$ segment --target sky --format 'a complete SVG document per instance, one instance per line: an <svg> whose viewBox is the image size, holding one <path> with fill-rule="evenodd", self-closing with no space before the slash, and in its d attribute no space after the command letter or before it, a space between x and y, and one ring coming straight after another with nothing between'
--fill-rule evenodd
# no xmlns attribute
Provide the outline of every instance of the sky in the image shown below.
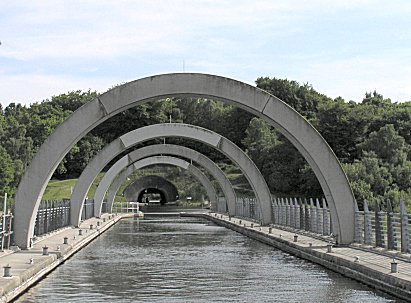
<svg viewBox="0 0 411 303"><path fill-rule="evenodd" d="M0 2L0 102L4 107L13 102L27 104L38 102L69 91L88 90L103 92L119 84L152 75L177 72L196 72L220 75L255 85L257 77L273 77L311 84L317 91L333 98L340 96L346 100L361 102L366 92L376 91L394 102L411 101L411 0L309 0L231 0L143 0L108 0L14 0Z"/></svg>

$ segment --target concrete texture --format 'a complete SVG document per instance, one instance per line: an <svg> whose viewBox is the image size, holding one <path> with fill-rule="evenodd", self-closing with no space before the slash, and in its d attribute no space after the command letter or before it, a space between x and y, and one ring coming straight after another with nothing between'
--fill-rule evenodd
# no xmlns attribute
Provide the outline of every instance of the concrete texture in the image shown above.
<svg viewBox="0 0 411 303"><path fill-rule="evenodd" d="M80 176L73 190L71 201L71 224L77 226L80 221L81 210L88 191L99 172L115 157L126 150L140 143L151 139L165 137L182 137L198 141L206 144L217 149L227 156L232 162L238 166L249 182L255 194L262 213L263 220L265 224L270 223L272 211L271 206L271 196L267 185L263 177L258 169L248 156L238 147L232 142L218 134L209 130L196 126L179 123L165 123L152 125L131 131L123 135L106 146L99 154L94 157L86 167ZM223 189L227 189L228 205L230 214L235 214L235 200L229 192L230 186L223 180L220 184ZM197 161L206 160L198 156ZM209 165L206 166L211 170L213 166Z"/></svg>
<svg viewBox="0 0 411 303"><path fill-rule="evenodd" d="M232 185L223 172L214 162L204 155L196 151L183 146L168 144L158 144L154 145L148 146L132 152L130 158L136 159L140 152L144 156L147 154L151 156L159 154L166 155L171 155L178 156L189 159L197 163L208 171L214 178L220 186L227 201L229 214L235 216L235 209L236 195ZM107 210L111 210L114 198L121 185L133 171L125 170L119 174L117 178L113 182L110 187L107 194Z"/></svg>
<svg viewBox="0 0 411 303"><path fill-rule="evenodd" d="M57 128L46 140L39 149L31 164L26 170L18 188L15 199L16 203L15 212L15 241L21 248L28 248L33 234L35 218L40 201L48 182L57 166L74 144L96 126L120 112L137 105L162 98L173 97L200 97L218 100L244 109L264 119L278 130L293 143L306 159L316 175L326 196L330 206L333 227L339 243L348 244L354 240L354 225L355 199L347 179L336 156L326 142L310 123L284 102L262 90L238 81L213 75L189 73L178 73L153 76L134 81L118 86L87 103L76 111Z"/></svg>
<svg viewBox="0 0 411 303"><path fill-rule="evenodd" d="M212 206L216 204L217 194L214 187L209 179L198 168L186 161L178 158L167 156L155 156L142 159L136 161L129 156L131 155L126 155L112 166L103 177L96 190L94 198L94 214L96 217L100 217L104 197L110 185L118 174L129 166L133 166L135 170L152 165L159 164L165 164L180 167L187 170L202 184L206 191L208 197Z"/></svg>

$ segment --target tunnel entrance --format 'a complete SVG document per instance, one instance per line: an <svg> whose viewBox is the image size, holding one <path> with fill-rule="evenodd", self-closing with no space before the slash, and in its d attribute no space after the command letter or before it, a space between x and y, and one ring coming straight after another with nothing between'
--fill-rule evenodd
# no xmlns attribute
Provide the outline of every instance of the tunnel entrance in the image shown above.
<svg viewBox="0 0 411 303"><path fill-rule="evenodd" d="M137 201L138 202L146 203L151 204L149 203L155 204L159 204L163 205L168 202L165 193L161 190L157 188L147 188L143 190L142 190L138 196Z"/></svg>

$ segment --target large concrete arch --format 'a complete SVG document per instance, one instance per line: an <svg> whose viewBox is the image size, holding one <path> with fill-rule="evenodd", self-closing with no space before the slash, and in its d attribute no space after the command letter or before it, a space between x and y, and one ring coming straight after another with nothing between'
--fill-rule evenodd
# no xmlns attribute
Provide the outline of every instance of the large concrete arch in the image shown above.
<svg viewBox="0 0 411 303"><path fill-rule="evenodd" d="M177 189L175 185L171 182L161 176L153 175L147 175L139 178L130 183L123 191L124 198L129 202L134 201L142 202L144 201L138 198L144 194L146 189L150 188L154 188L163 193L164 198L166 203L175 201L179 198L179 194ZM106 196L109 197L110 189L114 183L121 174L121 172L113 182L110 186Z"/></svg>
<svg viewBox="0 0 411 303"><path fill-rule="evenodd" d="M355 199L347 178L338 160L332 150L314 127L293 109L281 100L262 90L238 81L213 75L185 73L159 75L136 80L114 88L87 103L76 111L51 134L41 146L21 180L15 198L15 229L14 234L16 244L23 248L29 247L30 238L33 234L35 218L40 201L48 182L57 166L74 144L96 126L118 113L136 105L162 98L173 97L203 97L221 101L244 109L264 119L278 130L293 143L305 158L317 176L330 207L333 229L336 234L337 242L343 244L351 243L354 238L354 225Z"/></svg>
<svg viewBox="0 0 411 303"><path fill-rule="evenodd" d="M212 131L196 126L179 123L167 123L151 125L137 129L123 135L106 146L98 155L93 158L83 171L74 187L71 199L71 223L75 226L79 223L80 217L76 216L81 214L81 208L84 200L91 185L98 174L113 158L129 148L147 140L162 137L182 137L198 141L207 144L223 153L238 166L250 184L254 192L262 214L262 219L265 224L270 223L272 214L271 205L271 197L268 186L260 172L251 159L238 147L233 143L224 137ZM235 213L235 202L229 202L229 212L234 215Z"/></svg>
<svg viewBox="0 0 411 303"><path fill-rule="evenodd" d="M109 169L100 182L96 190L94 197L94 214L96 217L100 217L104 197L110 185L119 173L129 166L133 166L135 170L148 166L158 164L166 164L180 167L188 171L202 184L206 191L211 204L212 205L216 205L217 198L217 194L212 183L200 169L188 162L179 158L168 156L154 156L135 161L131 160L128 154L118 161Z"/></svg>
<svg viewBox="0 0 411 303"><path fill-rule="evenodd" d="M183 146L168 144L157 144L155 145L151 145L137 150L130 153L130 157L136 159L139 155L143 156L146 155L150 156L162 154L165 155L169 155L180 156L191 160L197 163L208 171L218 183L220 186L226 199L229 213L235 215L236 194L231 183L225 175L224 173L214 162L204 155L192 149ZM118 175L109 188L107 195L107 210L111 209L115 196L121 185L132 172L125 170ZM79 212L81 215L81 208Z"/></svg>

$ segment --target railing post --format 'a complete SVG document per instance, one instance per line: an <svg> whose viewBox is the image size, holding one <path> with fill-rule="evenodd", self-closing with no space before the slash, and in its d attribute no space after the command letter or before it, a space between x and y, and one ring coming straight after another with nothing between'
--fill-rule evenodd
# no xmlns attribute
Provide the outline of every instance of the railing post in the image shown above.
<svg viewBox="0 0 411 303"><path fill-rule="evenodd" d="M295 216L294 214L295 218L295 228L298 229L300 228L300 210L297 198L294 198L294 208Z"/></svg>
<svg viewBox="0 0 411 303"><path fill-rule="evenodd" d="M368 206L368 204L366 200L364 200L364 243L367 245L372 245L372 234L371 215Z"/></svg>
<svg viewBox="0 0 411 303"><path fill-rule="evenodd" d="M320 206L319 200L320 199L316 198L316 209L317 219L316 217L317 223L316 221L317 229L317 233L322 235L323 233L323 224L322 213L323 213Z"/></svg>
<svg viewBox="0 0 411 303"><path fill-rule="evenodd" d="M356 199L355 202L355 219L354 228L355 226L354 242L359 243L363 243L363 224L361 224L361 213L359 210L358 205Z"/></svg>
<svg viewBox="0 0 411 303"><path fill-rule="evenodd" d="M323 210L323 235L330 235L330 226L329 213L325 198L322 198Z"/></svg>
<svg viewBox="0 0 411 303"><path fill-rule="evenodd" d="M387 211L386 209L387 215L387 248L390 250L395 250L397 249L395 233L393 223L393 216L394 216L391 203L390 204L390 200L388 200L387 203Z"/></svg>
<svg viewBox="0 0 411 303"><path fill-rule="evenodd" d="M305 229L306 231L310 231L310 211L307 201L307 199L304 199L305 217Z"/></svg>
<svg viewBox="0 0 411 303"><path fill-rule="evenodd" d="M277 199L275 196L272 200L273 206L273 218L274 224L278 224L278 212Z"/></svg>
<svg viewBox="0 0 411 303"><path fill-rule="evenodd" d="M410 243L408 225L408 216L406 210L404 201L400 201L400 208L401 228L401 252L404 253L409 253L410 251Z"/></svg>
<svg viewBox="0 0 411 303"><path fill-rule="evenodd" d="M295 214L294 209L293 198L288 198L288 201L290 213L290 225L288 226L295 228Z"/></svg>
<svg viewBox="0 0 411 303"><path fill-rule="evenodd" d="M381 213L380 209L379 204L377 201L375 204L375 231L376 243L376 247L384 247L383 234L381 218Z"/></svg>
<svg viewBox="0 0 411 303"><path fill-rule="evenodd" d="M285 204L286 216L286 221L285 225L287 226L291 226L290 210L290 206L288 202L288 198L283 199L285 200Z"/></svg>
<svg viewBox="0 0 411 303"><path fill-rule="evenodd" d="M300 229L303 230L305 229L305 213L304 204L302 198L299 198L299 202L300 218Z"/></svg>
<svg viewBox="0 0 411 303"><path fill-rule="evenodd" d="M314 205L313 198L310 198L310 220L311 226L310 231L316 233L317 233L317 229L316 214L316 209Z"/></svg>

